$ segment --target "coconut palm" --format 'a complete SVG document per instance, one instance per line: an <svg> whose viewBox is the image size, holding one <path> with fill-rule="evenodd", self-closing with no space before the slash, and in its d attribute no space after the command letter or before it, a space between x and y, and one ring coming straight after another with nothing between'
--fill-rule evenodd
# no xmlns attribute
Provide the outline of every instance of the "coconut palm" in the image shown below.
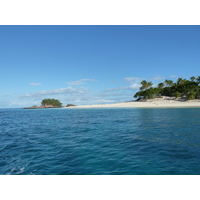
<svg viewBox="0 0 200 200"><path fill-rule="evenodd" d="M144 79L141 83L142 87L141 85L140 90L144 90L149 88L154 84L152 82L148 82L145 80Z"/></svg>
<svg viewBox="0 0 200 200"><path fill-rule="evenodd" d="M200 76L196 77L192 76L189 80L178 78L176 83L175 83L171 80L166 80L162 83L159 83L156 88L155 86L153 89L152 84L153 86L152 82L148 82L145 80L144 79L141 83L140 91L135 94L135 97L144 98L144 99L149 98L154 98L162 95L169 96L175 96L176 98L180 96L185 97L186 97L189 99L199 99L200 97Z"/></svg>
<svg viewBox="0 0 200 200"><path fill-rule="evenodd" d="M200 77L199 75L196 79L197 82L200 83Z"/></svg>
<svg viewBox="0 0 200 200"><path fill-rule="evenodd" d="M195 81L196 79L197 78L193 76L189 78L192 80L190 81Z"/></svg>
<svg viewBox="0 0 200 200"><path fill-rule="evenodd" d="M167 85L165 86L171 86L175 83L171 80L167 80L167 79L163 82Z"/></svg>
<svg viewBox="0 0 200 200"><path fill-rule="evenodd" d="M159 83L157 87L159 88L163 88L164 87L164 83Z"/></svg>
<svg viewBox="0 0 200 200"><path fill-rule="evenodd" d="M182 78L178 78L176 84L179 85L181 84Z"/></svg>
<svg viewBox="0 0 200 200"><path fill-rule="evenodd" d="M188 80L187 79L183 79L181 82L181 84L184 84L188 82Z"/></svg>
<svg viewBox="0 0 200 200"><path fill-rule="evenodd" d="M178 78L177 81L177 85L181 85L185 83L187 80L186 79Z"/></svg>

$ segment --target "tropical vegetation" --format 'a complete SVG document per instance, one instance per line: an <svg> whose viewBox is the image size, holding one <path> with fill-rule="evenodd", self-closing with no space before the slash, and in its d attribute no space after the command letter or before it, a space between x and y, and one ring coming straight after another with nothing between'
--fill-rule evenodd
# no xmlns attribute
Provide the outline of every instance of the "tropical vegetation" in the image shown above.
<svg viewBox="0 0 200 200"><path fill-rule="evenodd" d="M55 99L43 99L41 103L42 106L49 106L58 107L62 107L62 104L59 100Z"/></svg>
<svg viewBox="0 0 200 200"><path fill-rule="evenodd" d="M199 99L200 97L200 76L196 77L192 76L191 78L190 76L190 80L182 79L183 78L178 78L176 82L174 82L171 80L165 80L164 82L160 83L155 87L153 87L153 83L152 82L148 82L145 80L144 79L141 83L140 91L137 92L134 96L134 98L143 99L151 99L156 97L167 96L173 97L177 98L180 97L184 98L188 100L195 99Z"/></svg>

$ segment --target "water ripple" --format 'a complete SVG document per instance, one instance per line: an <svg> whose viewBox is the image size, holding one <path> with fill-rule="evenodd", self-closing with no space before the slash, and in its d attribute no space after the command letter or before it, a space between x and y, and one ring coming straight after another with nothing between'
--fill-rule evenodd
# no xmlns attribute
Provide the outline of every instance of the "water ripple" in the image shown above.
<svg viewBox="0 0 200 200"><path fill-rule="evenodd" d="M69 174L73 175L78 174L147 174L200 174L200 135L199 131L200 127L200 108L175 108L173 109L48 109L34 110L12 109L0 109L0 174L39 174L43 175L48 174Z"/></svg>

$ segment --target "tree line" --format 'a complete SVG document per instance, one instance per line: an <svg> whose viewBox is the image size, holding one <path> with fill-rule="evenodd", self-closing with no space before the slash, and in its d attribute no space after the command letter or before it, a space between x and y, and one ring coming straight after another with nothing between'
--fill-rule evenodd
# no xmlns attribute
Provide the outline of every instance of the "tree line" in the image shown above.
<svg viewBox="0 0 200 200"><path fill-rule="evenodd" d="M176 82L175 82L171 80L166 80L163 82L159 83L156 87L152 87L153 85L153 83L152 82L148 82L145 80L144 79L141 83L140 91L137 92L134 96L134 98L143 99L149 99L162 96L169 96L179 98L177 97L182 97L187 99L188 100L195 99L199 99L200 97L200 76L196 77L192 76L191 78L190 76L190 80L179 78L178 78Z"/></svg>
<svg viewBox="0 0 200 200"><path fill-rule="evenodd" d="M50 105L56 107L62 107L62 104L59 100L55 99L43 99L41 103L42 106L46 106Z"/></svg>

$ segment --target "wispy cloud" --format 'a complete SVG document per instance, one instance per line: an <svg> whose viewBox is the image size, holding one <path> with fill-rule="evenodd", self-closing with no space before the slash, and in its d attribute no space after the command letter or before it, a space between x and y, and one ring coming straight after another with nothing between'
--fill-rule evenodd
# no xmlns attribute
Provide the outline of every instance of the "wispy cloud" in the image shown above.
<svg viewBox="0 0 200 200"><path fill-rule="evenodd" d="M133 83L140 82L141 80L141 78L135 77L127 77L125 78L124 78L127 82L132 84Z"/></svg>
<svg viewBox="0 0 200 200"><path fill-rule="evenodd" d="M86 81L97 81L94 79L83 79L76 81L67 83L67 84L72 85L78 86L79 85L85 84Z"/></svg>
<svg viewBox="0 0 200 200"><path fill-rule="evenodd" d="M138 90L140 86L140 84L141 78L135 77L128 77L124 78L126 81L127 82L131 85L128 86L122 87L111 88L103 91L105 92L109 92L123 90Z"/></svg>
<svg viewBox="0 0 200 200"><path fill-rule="evenodd" d="M109 88L111 89L104 90L104 92L118 91L123 90L130 90L134 91L139 89L140 85L139 83L132 83L131 85L123 87Z"/></svg>
<svg viewBox="0 0 200 200"><path fill-rule="evenodd" d="M156 76L150 80L153 81L164 80L166 78L159 75Z"/></svg>
<svg viewBox="0 0 200 200"><path fill-rule="evenodd" d="M16 96L20 94L21 93L10 93L12 94L7 94L1 95L1 97L5 97L6 98L7 97Z"/></svg>
<svg viewBox="0 0 200 200"><path fill-rule="evenodd" d="M27 94L21 95L20 98L35 98L48 96L57 95L63 95L61 94L68 95L73 95L86 93L87 91L86 89L82 88L75 89L70 86L66 88L62 88L53 90L48 90L35 92Z"/></svg>
<svg viewBox="0 0 200 200"><path fill-rule="evenodd" d="M13 102L8 105L10 107L16 106L19 107L19 106L22 107L30 106L30 102L25 101L21 101L19 102ZM35 103L34 105L36 105Z"/></svg>
<svg viewBox="0 0 200 200"><path fill-rule="evenodd" d="M175 78L176 76L176 75L172 75L168 77Z"/></svg>
<svg viewBox="0 0 200 200"><path fill-rule="evenodd" d="M113 97L107 98L106 96L105 99L103 93L101 97L101 94L95 94L87 93L89 94L85 94L74 96L63 96L61 99L59 96L59 101L60 99L62 103L63 101L63 105L66 105L70 103L77 105L89 105L98 104L111 103L115 102L115 100L111 98Z"/></svg>
<svg viewBox="0 0 200 200"><path fill-rule="evenodd" d="M113 92L111 93L107 92L103 92L95 95L99 98L103 98L112 97L130 97L130 93L128 92L122 91L124 92L119 92L113 93Z"/></svg>
<svg viewBox="0 0 200 200"><path fill-rule="evenodd" d="M40 83L36 83L32 82L31 84L30 82L30 86L34 86L43 85Z"/></svg>
<svg viewBox="0 0 200 200"><path fill-rule="evenodd" d="M124 78L123 78L126 82L130 84L131 85L127 86L122 87L124 86L113 88L107 89L102 92L110 92L124 90L130 90L135 91L133 90L138 90L140 86L141 78L137 77L126 77Z"/></svg>
<svg viewBox="0 0 200 200"><path fill-rule="evenodd" d="M91 102L96 103L101 103L99 104L106 103L112 103L115 101L111 100L105 99L98 97L97 97Z"/></svg>

